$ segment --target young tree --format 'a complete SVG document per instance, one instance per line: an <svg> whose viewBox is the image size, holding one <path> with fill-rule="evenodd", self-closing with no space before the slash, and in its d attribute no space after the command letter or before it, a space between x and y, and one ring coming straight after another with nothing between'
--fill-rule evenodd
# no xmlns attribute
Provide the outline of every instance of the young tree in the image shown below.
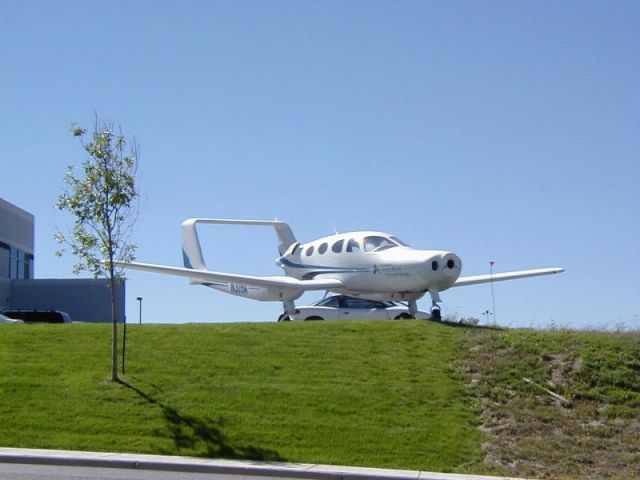
<svg viewBox="0 0 640 480"><path fill-rule="evenodd" d="M68 234L56 233L56 241L69 246L79 262L74 266L74 274L86 269L96 277L103 276L109 280L112 314L112 352L111 379L117 382L117 305L116 286L123 278L123 270L114 266L114 261L130 261L134 260L135 245L129 242L132 228L137 216L137 205L134 201L138 196L135 183L138 150L135 141L128 145L124 135L114 135L112 125L100 124L97 118L90 141L85 141L86 130L73 123L70 130L74 137L78 137L88 157L80 166L80 174L76 175L74 167L69 165L65 178L65 190L58 199L56 207L70 212L75 218L74 228Z"/></svg>

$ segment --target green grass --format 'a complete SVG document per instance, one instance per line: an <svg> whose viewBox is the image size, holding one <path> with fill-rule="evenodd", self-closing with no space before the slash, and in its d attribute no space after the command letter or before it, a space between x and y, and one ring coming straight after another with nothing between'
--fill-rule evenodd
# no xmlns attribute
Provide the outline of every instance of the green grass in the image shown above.
<svg viewBox="0 0 640 480"><path fill-rule="evenodd" d="M225 325L129 326L127 338L127 373L122 384L108 383L109 327L105 325L7 325L0 332L0 444L7 446L157 453L447 471L462 471L481 460L481 435L470 395L455 365L464 338L463 331L425 322L329 322Z"/></svg>
<svg viewBox="0 0 640 480"><path fill-rule="evenodd" d="M510 331L455 327L423 321L350 321L228 325L128 326L127 371L122 383L109 382L110 326L85 324L62 325L0 325L0 442L1 446L152 453L478 473L543 478L635 478L639 465L638 419L640 415L640 335L632 333ZM570 400L566 405L544 392L546 388Z"/></svg>

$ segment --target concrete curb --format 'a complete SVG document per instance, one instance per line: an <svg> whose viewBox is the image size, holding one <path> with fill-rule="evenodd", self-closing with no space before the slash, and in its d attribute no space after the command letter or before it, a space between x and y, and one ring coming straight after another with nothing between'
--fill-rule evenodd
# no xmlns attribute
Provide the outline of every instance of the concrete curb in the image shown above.
<svg viewBox="0 0 640 480"><path fill-rule="evenodd" d="M325 465L236 460L210 459L190 457L72 451L10 448L0 448L0 463L8 463L108 468L137 469L199 473L213 473L229 475L250 475L272 477L325 480L407 480L411 479L422 480L509 480L504 477L497 477L413 471Z"/></svg>

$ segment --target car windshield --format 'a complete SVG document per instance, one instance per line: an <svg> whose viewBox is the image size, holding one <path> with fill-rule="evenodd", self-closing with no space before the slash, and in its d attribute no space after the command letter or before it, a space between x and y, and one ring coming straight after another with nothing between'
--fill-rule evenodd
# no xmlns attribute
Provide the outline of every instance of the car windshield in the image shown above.
<svg viewBox="0 0 640 480"><path fill-rule="evenodd" d="M379 251L395 247L396 247L400 244L395 242L392 238L381 236L369 236L364 238L364 250L367 252L372 252Z"/></svg>
<svg viewBox="0 0 640 480"><path fill-rule="evenodd" d="M317 302L313 305L328 307L338 308L339 306L339 297L337 296L333 296L335 297L330 297Z"/></svg>

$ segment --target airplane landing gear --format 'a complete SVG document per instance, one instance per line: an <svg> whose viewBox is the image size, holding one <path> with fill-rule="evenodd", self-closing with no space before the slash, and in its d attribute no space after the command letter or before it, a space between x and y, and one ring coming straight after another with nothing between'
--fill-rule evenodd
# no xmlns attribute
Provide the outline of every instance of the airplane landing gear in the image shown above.
<svg viewBox="0 0 640 480"><path fill-rule="evenodd" d="M284 313L279 316L278 318L278 322L285 321L289 321L291 320L291 316L295 314L296 312L294 301L290 300L285 300L284 302L283 300L283 305Z"/></svg>
<svg viewBox="0 0 640 480"><path fill-rule="evenodd" d="M442 322L441 312L440 308L438 304L441 300L439 293L439 291L435 290L429 290L432 300L432 306L430 311L431 315L431 320Z"/></svg>
<svg viewBox="0 0 640 480"><path fill-rule="evenodd" d="M411 318L415 319L417 315L418 309L416 300L409 300L408 303L410 318Z"/></svg>

